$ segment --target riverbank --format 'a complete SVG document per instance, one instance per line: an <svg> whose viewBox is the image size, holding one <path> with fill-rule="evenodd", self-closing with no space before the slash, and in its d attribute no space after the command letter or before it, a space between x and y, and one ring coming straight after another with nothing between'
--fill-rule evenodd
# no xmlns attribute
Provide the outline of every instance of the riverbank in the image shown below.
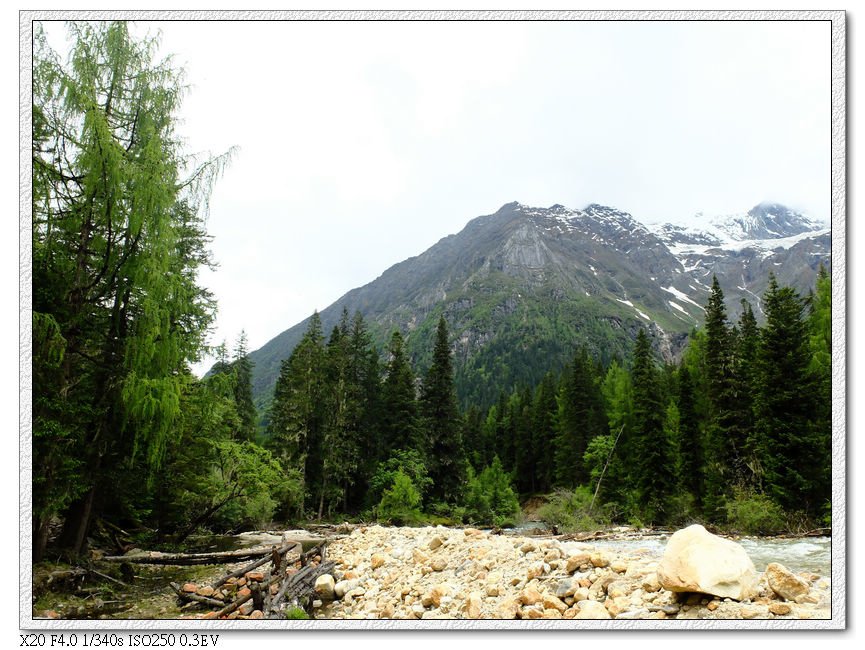
<svg viewBox="0 0 865 650"><path fill-rule="evenodd" d="M661 588L656 571L659 559L656 549L632 544L617 549L614 543L596 544L555 539L493 534L475 529L428 528L394 528L373 526L356 528L349 536L331 542L327 557L338 565L332 580L321 579L315 617L335 619L786 619L830 619L830 578L806 571L797 576L807 583L807 591L791 602L779 596L768 586L765 574L761 573L756 597L742 602L699 594L677 594Z"/></svg>

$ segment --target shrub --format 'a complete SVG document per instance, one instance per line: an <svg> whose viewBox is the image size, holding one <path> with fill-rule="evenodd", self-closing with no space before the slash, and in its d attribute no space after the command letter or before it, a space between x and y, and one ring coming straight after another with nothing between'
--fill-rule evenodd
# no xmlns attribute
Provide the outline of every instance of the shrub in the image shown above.
<svg viewBox="0 0 865 650"><path fill-rule="evenodd" d="M384 492L379 507L379 518L390 521L397 525L410 524L420 522L422 517L420 509L421 497L419 492L409 477L400 470L395 473L392 486Z"/></svg>
<svg viewBox="0 0 865 650"><path fill-rule="evenodd" d="M370 480L367 498L370 505L379 503L386 489L392 486L397 472L401 472L410 479L422 498L433 482L428 475L426 466L420 454L414 450L395 450L387 460L379 463L374 474Z"/></svg>
<svg viewBox="0 0 865 650"><path fill-rule="evenodd" d="M600 509L590 510L593 495L591 489L586 486L579 486L572 492L564 490L559 490L550 497L548 502L538 510L538 516L549 525L554 525L564 532L570 532L594 530L602 526L602 522L607 523L607 517Z"/></svg>
<svg viewBox="0 0 865 650"><path fill-rule="evenodd" d="M727 522L737 530L745 534L770 535L782 532L786 527L786 520L784 511L766 495L746 489L736 488L733 497L726 502Z"/></svg>
<svg viewBox="0 0 865 650"><path fill-rule="evenodd" d="M520 508L518 499L512 487L510 477L504 470L499 457L495 456L491 465L483 469L479 475L475 475L470 468L464 497L465 501L465 518L473 523L501 526L513 525L518 521L520 514Z"/></svg>

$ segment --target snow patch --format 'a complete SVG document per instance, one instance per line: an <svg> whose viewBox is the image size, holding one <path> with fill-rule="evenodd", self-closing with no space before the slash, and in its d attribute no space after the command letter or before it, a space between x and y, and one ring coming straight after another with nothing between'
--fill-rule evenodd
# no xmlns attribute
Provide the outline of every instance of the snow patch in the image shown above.
<svg viewBox="0 0 865 650"><path fill-rule="evenodd" d="M671 286L666 288L660 287L665 291L672 294L682 301L690 303L705 311L703 307L698 304L684 293L680 291L671 285Z"/></svg>

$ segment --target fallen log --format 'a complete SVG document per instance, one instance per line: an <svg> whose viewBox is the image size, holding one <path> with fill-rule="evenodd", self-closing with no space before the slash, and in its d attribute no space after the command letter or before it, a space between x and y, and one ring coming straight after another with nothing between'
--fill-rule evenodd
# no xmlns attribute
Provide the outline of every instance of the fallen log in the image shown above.
<svg viewBox="0 0 865 650"><path fill-rule="evenodd" d="M250 588L250 593L244 596L239 597L228 605L217 611L214 617L218 619L231 613L253 597L253 593ZM269 590L270 586L279 581L279 576L274 576L264 584L264 588Z"/></svg>
<svg viewBox="0 0 865 650"><path fill-rule="evenodd" d="M188 554L184 553L164 553L156 551L152 551L139 554L118 556L106 556L101 559L107 562L126 562L138 564L177 565L185 566L190 565L215 564L224 564L257 559L267 556L268 561L272 549L268 547L255 547L251 548L233 551Z"/></svg>
<svg viewBox="0 0 865 650"><path fill-rule="evenodd" d="M276 618L280 615L279 606L283 600L292 600L313 593L316 579L320 576L332 572L335 567L335 562L327 561L317 565L311 564L304 567L299 571L285 580L280 590L271 602L269 610L265 616L270 619Z"/></svg>
<svg viewBox="0 0 865 650"><path fill-rule="evenodd" d="M243 567L224 576L211 585L215 589L217 589L230 579L239 577L269 562L273 561L273 549L270 549L265 556ZM292 540L287 542L276 550L277 553L280 558L283 565L285 564L285 556L289 553L295 551L300 555L302 548L300 543Z"/></svg>

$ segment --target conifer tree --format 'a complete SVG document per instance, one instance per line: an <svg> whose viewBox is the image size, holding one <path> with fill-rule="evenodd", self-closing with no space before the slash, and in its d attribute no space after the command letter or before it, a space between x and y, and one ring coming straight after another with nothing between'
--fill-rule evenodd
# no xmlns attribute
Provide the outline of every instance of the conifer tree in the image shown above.
<svg viewBox="0 0 865 650"><path fill-rule="evenodd" d="M654 523L663 523L667 514L666 503L675 489L675 475L669 445L666 439L664 428L665 409L661 398L658 373L648 337L641 327L637 337L634 350L632 378L633 386L633 433L631 437L633 463L627 468L631 478L629 482L640 507L640 516Z"/></svg>
<svg viewBox="0 0 865 650"><path fill-rule="evenodd" d="M433 360L423 383L421 398L421 407L424 423L429 474L433 482L431 496L449 502L454 502L460 492L465 472L459 413L457 406L447 326L443 316L439 320L433 352Z"/></svg>
<svg viewBox="0 0 865 650"><path fill-rule="evenodd" d="M708 414L705 431L704 447L706 460L703 502L705 514L710 521L718 522L724 518L724 501L731 490L732 468L738 458L740 442L730 435L731 431L733 395L732 391L733 337L727 319L723 293L717 278L713 276L712 288L706 309L705 326L705 361Z"/></svg>
<svg viewBox="0 0 865 650"><path fill-rule="evenodd" d="M680 484L685 491L693 497L695 507L698 513L701 511L702 497L704 492L703 479L704 463L701 434L695 401L693 380L687 365L682 364L679 370L678 382L679 442L680 466Z"/></svg>
<svg viewBox="0 0 865 650"><path fill-rule="evenodd" d="M110 507L125 508L113 487L119 476L137 475L139 485L146 485L163 459L180 412L186 364L199 358L214 308L211 295L196 284L197 268L209 264L203 221L208 192L227 158L204 161L188 179L181 175L190 163L174 130L183 89L180 72L156 57L156 39L133 40L125 22L69 23L73 51L66 64L51 50L39 23L35 23L33 75L33 276L34 380L33 390L34 456L34 558L42 556L49 520L61 516L65 525L58 544L75 556L82 551L93 519Z"/></svg>
<svg viewBox="0 0 865 650"><path fill-rule="evenodd" d="M280 374L276 384L270 415L268 446L285 467L297 471L303 483L310 505L318 506L319 485L316 481L322 469L322 440L325 416L324 385L325 350L320 316L315 312L311 318L306 332L290 356L281 365Z"/></svg>
<svg viewBox="0 0 865 650"><path fill-rule="evenodd" d="M415 449L425 457L419 430L419 417L414 374L406 356L403 339L398 330L393 332L388 351L389 357L382 389L382 415L380 447L378 451L379 461L387 460L395 449Z"/></svg>
<svg viewBox="0 0 865 650"><path fill-rule="evenodd" d="M533 491L546 492L550 490L553 484L554 467L555 438L557 426L558 405L556 400L557 386L555 375L547 372L535 392L532 413L532 443L536 450L536 461L533 473L535 484Z"/></svg>
<svg viewBox="0 0 865 650"><path fill-rule="evenodd" d="M564 391L559 395L558 434L555 447L555 475L557 484L564 487L575 487L588 480L588 473L584 467L583 458L589 442L592 438L603 433L604 427L603 405L599 384L595 375L595 366L584 347L580 347L576 354L572 365L565 374Z"/></svg>
<svg viewBox="0 0 865 650"><path fill-rule="evenodd" d="M815 386L809 368L811 361L810 344L802 299L792 288L779 286L774 275L770 275L769 286L763 300L767 322L761 331L757 354L758 390L756 401L756 446L765 491L784 509L816 513L829 498L826 463L828 455L825 439L816 432L813 426L815 407Z"/></svg>
<svg viewBox="0 0 865 650"><path fill-rule="evenodd" d="M257 437L257 414L252 393L252 375L253 365L248 355L246 331L241 331L235 346L232 364L234 375L234 397L240 419L237 435L238 440L254 441Z"/></svg>

